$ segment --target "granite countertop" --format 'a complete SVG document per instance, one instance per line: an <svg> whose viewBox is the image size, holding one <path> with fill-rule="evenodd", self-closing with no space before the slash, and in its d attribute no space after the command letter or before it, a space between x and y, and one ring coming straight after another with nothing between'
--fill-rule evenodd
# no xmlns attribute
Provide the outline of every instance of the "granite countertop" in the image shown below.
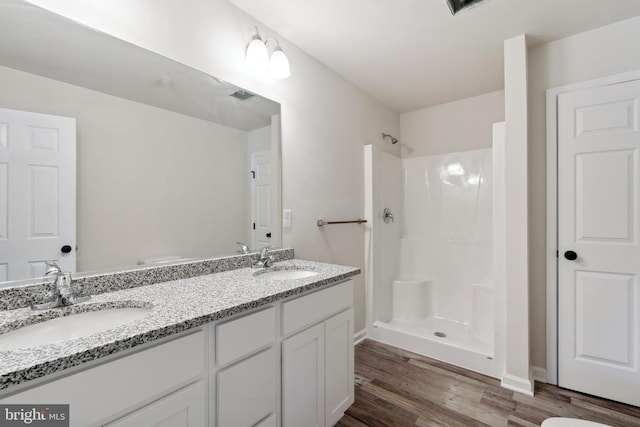
<svg viewBox="0 0 640 427"><path fill-rule="evenodd" d="M293 259L275 263L267 270L298 269L317 271L315 276L292 280L263 280L258 273L264 271L245 268L109 292L93 295L90 301L72 306L36 312L28 308L0 311L0 333L4 333L22 326L74 313L120 307L142 307L151 310L144 317L119 327L83 338L77 338L38 347L7 351L0 348L0 390L59 371L195 327L219 319L314 289L318 289L349 278L360 273L358 268Z"/></svg>

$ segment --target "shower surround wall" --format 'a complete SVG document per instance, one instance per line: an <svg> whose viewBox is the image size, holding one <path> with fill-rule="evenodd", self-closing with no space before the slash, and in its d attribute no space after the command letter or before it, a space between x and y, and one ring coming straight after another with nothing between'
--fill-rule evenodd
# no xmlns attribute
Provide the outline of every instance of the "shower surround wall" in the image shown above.
<svg viewBox="0 0 640 427"><path fill-rule="evenodd" d="M494 376L502 376L501 356L496 357L496 312L493 273L493 171L492 149L487 149L402 159L380 152L375 147L367 147L369 179L371 199L370 227L369 288L370 315L368 321L369 337ZM386 206L394 213L395 223L383 223L381 213Z"/></svg>

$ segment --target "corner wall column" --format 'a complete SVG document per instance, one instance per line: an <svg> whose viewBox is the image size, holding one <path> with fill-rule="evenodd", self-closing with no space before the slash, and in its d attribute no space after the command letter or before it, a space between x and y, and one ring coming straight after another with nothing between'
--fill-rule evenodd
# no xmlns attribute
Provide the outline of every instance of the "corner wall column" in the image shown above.
<svg viewBox="0 0 640 427"><path fill-rule="evenodd" d="M506 371L502 380L502 386L529 395L533 395L534 387L530 366L529 321L528 237L528 165L527 152L528 148L527 105L527 54L526 37L524 34L504 41L505 114L506 123L505 134L505 191L506 207L505 211L506 253L506 292L507 296L506 311Z"/></svg>

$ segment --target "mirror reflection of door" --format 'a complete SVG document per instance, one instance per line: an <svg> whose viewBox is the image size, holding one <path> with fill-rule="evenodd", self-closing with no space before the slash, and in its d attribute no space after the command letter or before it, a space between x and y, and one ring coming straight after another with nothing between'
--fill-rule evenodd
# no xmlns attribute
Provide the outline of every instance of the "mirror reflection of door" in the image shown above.
<svg viewBox="0 0 640 427"><path fill-rule="evenodd" d="M269 150L256 152L251 154L252 186L252 197L251 201L252 219L252 249L257 250L271 245L274 227L273 220L272 209L274 202L272 195L273 177L273 169L271 163L271 153Z"/></svg>
<svg viewBox="0 0 640 427"><path fill-rule="evenodd" d="M46 261L56 261L64 271L75 272L76 258L76 120L72 118L5 109L0 109L0 281L28 279L45 275Z"/></svg>

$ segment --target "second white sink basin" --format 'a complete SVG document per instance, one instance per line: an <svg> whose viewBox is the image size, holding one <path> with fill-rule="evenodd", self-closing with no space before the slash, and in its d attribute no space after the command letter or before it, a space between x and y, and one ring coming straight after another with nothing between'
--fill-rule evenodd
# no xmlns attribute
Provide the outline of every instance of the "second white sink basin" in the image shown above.
<svg viewBox="0 0 640 427"><path fill-rule="evenodd" d="M271 271L257 275L256 277L261 279L270 280L290 280L306 278L314 276L319 273L313 271L307 270L300 270L294 269L292 270L279 270Z"/></svg>
<svg viewBox="0 0 640 427"><path fill-rule="evenodd" d="M123 308L112 308L85 312L56 318L20 328L0 335L0 350L12 350L37 347L62 341L77 338L84 337L118 327L142 318L148 314L150 310L146 308L136 308L127 307Z"/></svg>

